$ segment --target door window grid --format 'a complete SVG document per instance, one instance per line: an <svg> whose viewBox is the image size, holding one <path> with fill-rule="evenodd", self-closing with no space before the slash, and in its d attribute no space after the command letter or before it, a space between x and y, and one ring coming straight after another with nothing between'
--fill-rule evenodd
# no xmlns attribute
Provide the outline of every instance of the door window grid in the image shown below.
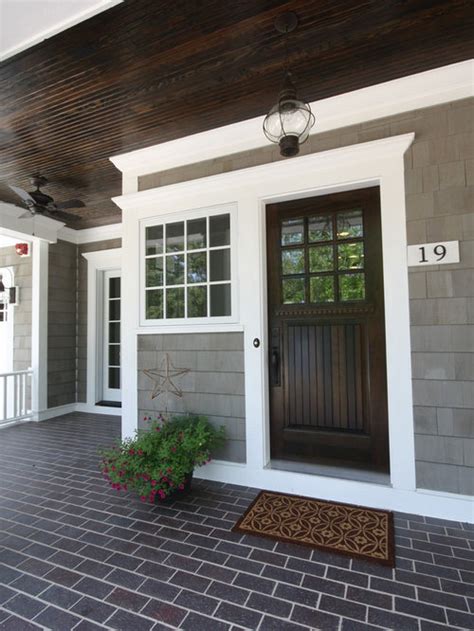
<svg viewBox="0 0 474 631"><path fill-rule="evenodd" d="M147 320L160 319L175 319L219 317L231 315L231 253L230 214L226 213L198 218L147 226L145 232L145 316Z"/></svg>
<svg viewBox="0 0 474 631"><path fill-rule="evenodd" d="M361 209L352 209L306 217L286 219L281 222L281 303L286 304L328 304L326 303L361 301L365 299L364 244L363 214Z"/></svg>
<svg viewBox="0 0 474 631"><path fill-rule="evenodd" d="M121 374L120 371L120 330L121 314L120 315L121 306L120 302L121 290L120 277L112 277L108 279L108 299L107 304L108 308L107 337L107 374L108 388L113 389L120 389Z"/></svg>

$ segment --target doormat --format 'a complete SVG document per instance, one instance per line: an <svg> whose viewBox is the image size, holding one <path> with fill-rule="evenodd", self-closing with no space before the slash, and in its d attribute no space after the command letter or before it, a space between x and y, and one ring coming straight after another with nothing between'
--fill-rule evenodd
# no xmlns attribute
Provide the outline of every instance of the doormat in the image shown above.
<svg viewBox="0 0 474 631"><path fill-rule="evenodd" d="M394 540L393 513L387 511L275 492L261 491L244 514L233 527L233 531L253 535L266 537L279 541L299 544L330 552L357 557L394 568Z"/></svg>

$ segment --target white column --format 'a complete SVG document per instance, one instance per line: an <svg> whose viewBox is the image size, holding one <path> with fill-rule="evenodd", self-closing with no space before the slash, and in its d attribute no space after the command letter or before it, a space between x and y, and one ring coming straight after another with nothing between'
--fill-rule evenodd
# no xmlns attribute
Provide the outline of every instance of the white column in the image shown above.
<svg viewBox="0 0 474 631"><path fill-rule="evenodd" d="M49 243L39 239L35 239L33 244L32 263L32 308L31 363L33 371L32 388L32 404L33 418L39 421L40 414L47 409L48 366L47 362L48 342L48 286L49 264Z"/></svg>
<svg viewBox="0 0 474 631"><path fill-rule="evenodd" d="M122 370L121 374L122 382L122 438L132 437L138 426L137 336L139 321L140 286L139 281L140 234L139 230L140 226L133 213L123 211L122 266L121 293L122 297L121 310L121 358Z"/></svg>

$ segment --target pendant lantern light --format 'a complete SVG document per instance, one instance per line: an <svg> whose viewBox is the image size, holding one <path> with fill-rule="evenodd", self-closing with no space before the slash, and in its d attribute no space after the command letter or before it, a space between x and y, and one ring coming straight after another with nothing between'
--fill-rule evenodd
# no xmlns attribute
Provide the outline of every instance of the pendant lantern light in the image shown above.
<svg viewBox="0 0 474 631"><path fill-rule="evenodd" d="M308 103L298 98L296 88L291 73L288 68L287 35L296 28L297 22L296 14L289 12L278 17L275 22L275 27L277 31L285 35L286 54L285 59L285 77L278 101L271 109L264 120L263 129L265 136L272 142L279 144L281 155L287 157L296 156L299 152L299 146L306 141L315 122L315 118Z"/></svg>

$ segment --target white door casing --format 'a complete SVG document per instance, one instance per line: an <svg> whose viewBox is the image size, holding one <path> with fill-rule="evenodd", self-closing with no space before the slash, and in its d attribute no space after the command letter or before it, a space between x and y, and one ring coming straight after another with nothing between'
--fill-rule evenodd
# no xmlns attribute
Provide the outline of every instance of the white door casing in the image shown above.
<svg viewBox="0 0 474 631"><path fill-rule="evenodd" d="M87 375L86 398L86 409L91 411L95 409L97 402L103 400L104 348L104 281L106 273L112 271L120 272L122 265L121 247L113 249L96 251L82 254L87 261Z"/></svg>

